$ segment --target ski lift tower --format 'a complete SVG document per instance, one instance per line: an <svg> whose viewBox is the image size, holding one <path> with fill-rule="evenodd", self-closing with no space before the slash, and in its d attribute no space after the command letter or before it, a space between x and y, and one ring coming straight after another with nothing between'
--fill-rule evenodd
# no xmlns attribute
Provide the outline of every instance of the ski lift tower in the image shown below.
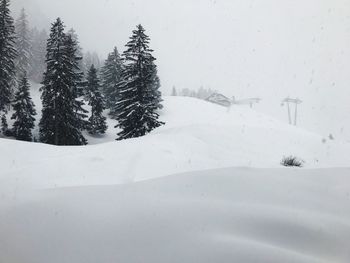
<svg viewBox="0 0 350 263"><path fill-rule="evenodd" d="M292 121L291 110L291 104L294 104L295 108L294 119L294 126L298 125L297 124L297 123L298 105L302 103L303 102L299 99L298 98L294 99L287 97L282 101L282 105L283 107L286 103L287 104L288 114L289 125L293 125Z"/></svg>

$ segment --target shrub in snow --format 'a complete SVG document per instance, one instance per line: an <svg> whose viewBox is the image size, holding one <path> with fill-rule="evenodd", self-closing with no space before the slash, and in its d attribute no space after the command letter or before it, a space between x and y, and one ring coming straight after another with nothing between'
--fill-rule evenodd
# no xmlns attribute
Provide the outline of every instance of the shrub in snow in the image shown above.
<svg viewBox="0 0 350 263"><path fill-rule="evenodd" d="M304 163L305 162L301 159L297 157L293 156L287 156L289 157L284 157L281 162L281 166L282 165L286 167L303 167Z"/></svg>

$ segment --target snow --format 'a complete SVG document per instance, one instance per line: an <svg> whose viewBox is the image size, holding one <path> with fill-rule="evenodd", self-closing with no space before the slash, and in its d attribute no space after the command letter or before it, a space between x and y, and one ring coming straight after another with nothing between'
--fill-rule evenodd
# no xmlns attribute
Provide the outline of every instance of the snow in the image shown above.
<svg viewBox="0 0 350 263"><path fill-rule="evenodd" d="M242 262L246 263L315 262L345 263L350 261L348 245L350 241L350 144L339 140L325 140L322 136L288 125L273 118L250 109L234 106L230 109L193 98L165 97L161 118L167 124L142 138L116 142L115 121L108 119L109 128L105 136L88 138L90 145L81 147L62 147L0 139L0 262L15 263L48 263L143 262L147 263L168 262ZM280 160L286 155L295 155L305 160L305 169L280 168ZM37 87L33 87L32 95L40 114L40 102Z"/></svg>
<svg viewBox="0 0 350 263"><path fill-rule="evenodd" d="M1 262L51 263L72 262L90 263L101 262L156 263L154 262L183 263L203 262L286 263L311 263L315 262L344 263L349 262L350 220L350 187L349 180L350 168L316 170L229 168L225 169L195 172L132 184L61 188L44 190L26 198L26 202L0 209L0 222Z"/></svg>
<svg viewBox="0 0 350 263"><path fill-rule="evenodd" d="M119 142L115 141L116 137L115 120L108 119L109 128L105 136L95 137L88 136L90 145L85 147L58 147L46 145L25 143L8 140L1 140L1 146L6 149L6 155L2 157L2 179L10 183L6 184L18 188L26 188L59 187L104 184L112 184L130 182L149 179L184 172L235 166L240 167L259 167L264 168L279 167L283 156L295 155L303 159L307 168L334 167L347 167L350 163L350 144L339 141L329 141L323 142L321 136L285 124L267 116L246 108L234 107L228 112L227 108L196 99L177 97L165 97L164 108L161 112L161 120L167 124L146 137ZM45 176L38 176L38 171L42 171Z"/></svg>

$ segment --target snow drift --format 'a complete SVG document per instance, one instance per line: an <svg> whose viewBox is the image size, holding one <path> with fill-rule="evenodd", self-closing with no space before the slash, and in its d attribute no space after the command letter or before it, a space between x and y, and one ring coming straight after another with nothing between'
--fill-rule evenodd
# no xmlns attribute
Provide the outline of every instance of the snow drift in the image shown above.
<svg viewBox="0 0 350 263"><path fill-rule="evenodd" d="M350 259L349 245L350 241L350 183L350 170L346 168L339 169L308 170L231 168L178 175L128 185L77 187L43 190L12 207L0 210L0 262L21 263L97 263L117 262L140 263L176 263L211 262L230 263L234 262L255 263L312 263L316 262L347 263Z"/></svg>

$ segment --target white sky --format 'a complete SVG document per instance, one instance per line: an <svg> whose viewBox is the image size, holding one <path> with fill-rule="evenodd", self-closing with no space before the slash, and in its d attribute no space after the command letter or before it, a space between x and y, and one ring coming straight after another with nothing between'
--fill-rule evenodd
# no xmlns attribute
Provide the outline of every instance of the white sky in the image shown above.
<svg viewBox="0 0 350 263"><path fill-rule="evenodd" d="M51 21L60 16L68 27L74 27L80 36L81 43L85 50L96 50L104 57L116 44L121 52L136 24L142 22L151 38L151 47L155 50L164 92L169 92L173 84L178 88L199 88L201 85L219 90L228 96L244 97L261 96L264 100L260 108L281 118L286 119L285 112L279 105L284 96L298 96L305 101L302 107L305 113L301 122L308 128L315 130L317 125L324 131L340 133L344 120L343 116L350 115L350 0L132 0L13 0L16 8L23 4L33 13L39 12L37 7ZM350 140L350 116L346 123Z"/></svg>

